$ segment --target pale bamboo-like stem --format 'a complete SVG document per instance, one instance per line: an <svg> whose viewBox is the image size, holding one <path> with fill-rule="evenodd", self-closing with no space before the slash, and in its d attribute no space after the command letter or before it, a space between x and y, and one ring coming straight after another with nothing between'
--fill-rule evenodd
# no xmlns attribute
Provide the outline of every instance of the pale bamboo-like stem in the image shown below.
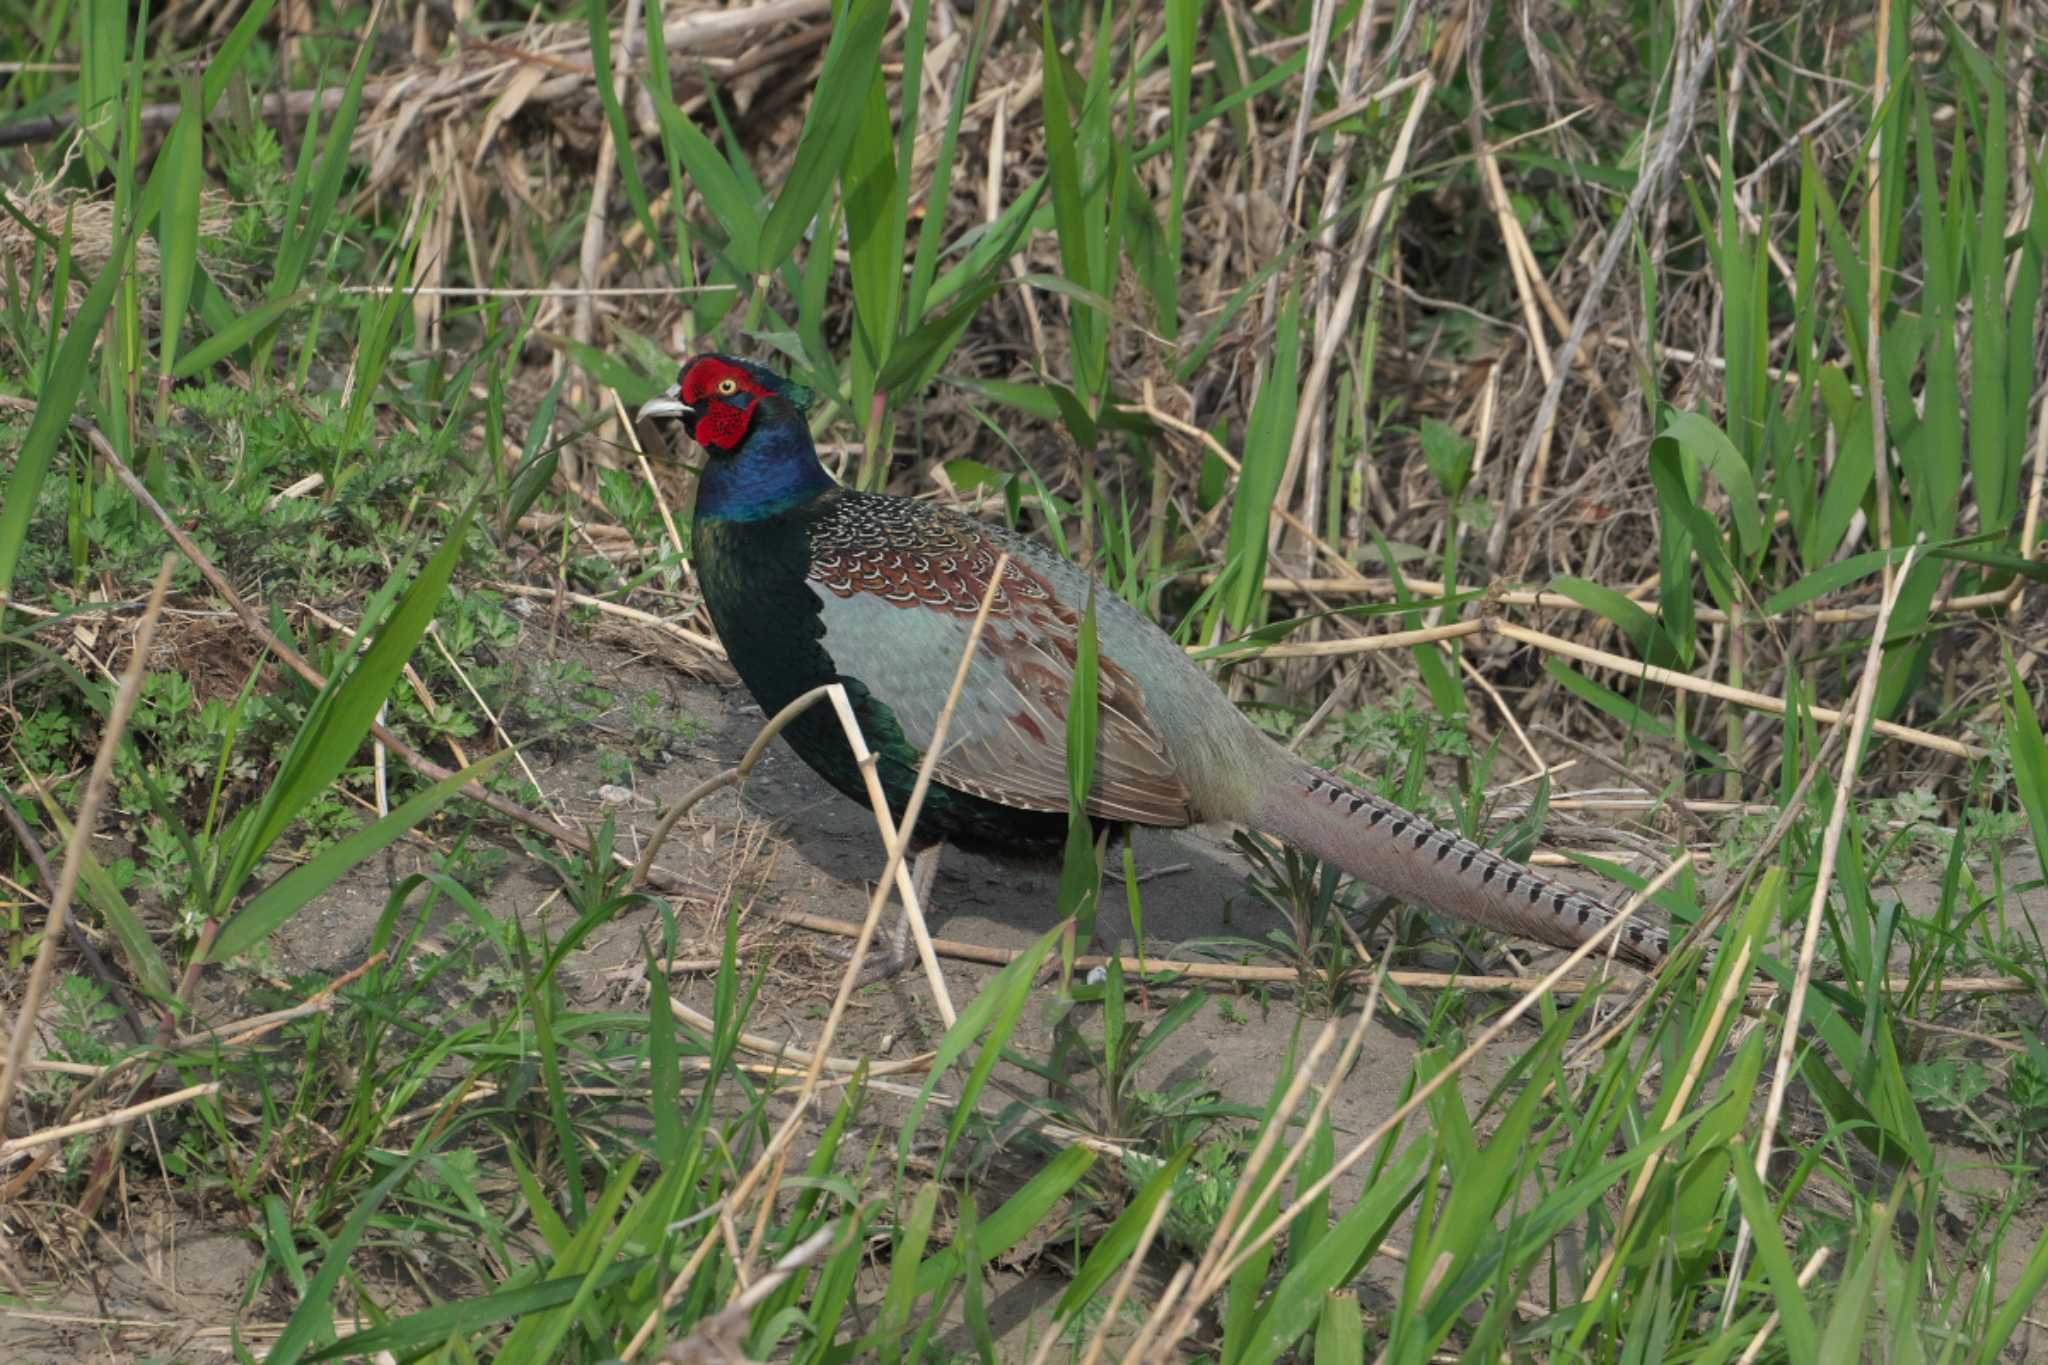
<svg viewBox="0 0 2048 1365"><path fill-rule="evenodd" d="M1829 896L1865 740L1872 725L1870 718L1884 655L1884 642L1891 614L1920 547L1917 543L1907 552L1898 575L1892 578L1884 607L1872 635L1830 815L1823 837L1821 856L1803 929L1791 993L1786 1008L1776 1063L1756 1146L1754 1167L1759 1180L1766 1179L1777 1127L1789 1087L1798 1033L1816 959L1821 918ZM1739 1283L1753 1233L1746 1213L1741 1221L1729 1284Z"/></svg>
<svg viewBox="0 0 2048 1365"><path fill-rule="evenodd" d="M1496 634L1595 665L1695 693L1781 715L1787 714L1789 706L1780 698L1720 684L1643 663L1499 620L1489 620L1486 627ZM1872 721L1870 726L1878 733L1922 747L1970 760L1989 757L1981 748L1915 728L1884 721ZM1816 706L1805 708L1805 714L1822 723L1837 723L1845 713L1837 709ZM1880 627L1888 621L1888 613L1879 618Z"/></svg>
<svg viewBox="0 0 2048 1365"><path fill-rule="evenodd" d="M881 912L888 904L890 880L906 874L906 853L950 726L1010 559L1006 553L998 557L969 633L956 673L906 804L901 827L894 826L879 778L877 757L868 749L843 686L833 684L828 693L861 771L887 851L885 871L877 883L848 961L819 1045L800 1092L795 1113L807 1112L833 1038L860 978ZM782 1141L761 1194L754 1231L745 1254L732 1249L741 1279L765 1236L795 1129L786 1127L776 1135ZM904 912L920 940L920 956L949 1029L955 1016L913 891L905 896ZM733 1206L744 1202L735 1196Z"/></svg>
<svg viewBox="0 0 2048 1365"><path fill-rule="evenodd" d="M1144 973L1253 984L1283 984L1301 979L1299 968L1128 956L1080 955L1075 960L1076 970L1087 971L1116 961L1126 973ZM2020 994L2035 989L2029 979L2017 976L1951 976L1921 983L1903 975L1884 978L1888 990L1920 989L1945 994ZM1395 970L1387 973L1390 984L1419 989L1524 990L1535 978ZM934 949L940 955L987 965L1002 966L1021 958L1023 951L943 938L933 938ZM839 937L852 937L858 932L858 923L800 912L778 911L773 916L781 922ZM1564 994L1593 989L1595 980L1569 979L1558 982L1553 989ZM1783 991L1775 982L1759 981L1747 988L1756 996L1769 999Z"/></svg>
<svg viewBox="0 0 2048 1365"><path fill-rule="evenodd" d="M218 1093L222 1083L216 1081L193 1085L177 1092L81 1121L35 1132L0 1143L0 1160L5 1160L43 1146L125 1125L149 1114Z"/></svg>
<svg viewBox="0 0 2048 1365"><path fill-rule="evenodd" d="M905 852L940 753L942 738L957 704L966 673L967 663L976 649L1008 558L1000 559L971 631L962 666L935 728L934 740L924 757L899 830L889 840L887 863L869 902L832 1007L791 1110L727 1200L729 1209L741 1207L764 1185L762 1212L770 1210L790 1143L803 1124L820 1083L831 1044L842 1021L877 926L888 901L890 884L902 867ZM702 1239L619 1356L622 1361L634 1360L653 1335L664 1313L680 1300L722 1233L715 1230ZM864 755L862 767L871 771L875 765L856 724L842 685L834 684L827 690L857 757ZM738 1266L747 1258L732 1248Z"/></svg>
<svg viewBox="0 0 2048 1365"><path fill-rule="evenodd" d="M1392 600L1403 592L1418 600L1450 595L1442 581L1407 577L1398 584L1391 578L1354 575L1325 577L1270 573L1262 581L1262 591L1277 594L1297 593L1323 597L1380 597ZM1485 592L1487 602L1502 605L1585 614L1595 609L1553 590L1494 587ZM1997 590L1935 599L1928 607L1929 614L1962 614L2010 605L2017 591L2010 586ZM1795 618L1822 624L1856 623L1874 619L1879 609L1875 603L1841 607L1802 607L1790 609L1771 619ZM1663 603L1640 595L1656 587L1654 581L1617 590L1635 606L1652 616L1662 615ZM2048 437L2037 443L2036 493L2028 509L2038 527L2042 470L2048 463ZM1706 603L1694 603L1694 619L1708 625L1728 622L1730 614ZM1220 571L1200 570L1180 574L1180 578L1204 586L1222 577Z"/></svg>
<svg viewBox="0 0 2048 1365"><path fill-rule="evenodd" d="M1220 659L1278 659L1336 657L1401 649L1479 634L1490 628L1484 620L1472 619L1434 626L1333 640L1248 647L1238 650L1227 650L1215 656ZM1213 648L1205 643L1185 646L1190 654L1200 654Z"/></svg>
<svg viewBox="0 0 2048 1365"><path fill-rule="evenodd" d="M1760 1355L1770 1335L1781 1322L1780 1312L1774 1308L1738 1360L1737 1365L1752 1365ZM1798 1274L1796 1282L1801 1289L1807 1288L1832 1256L1832 1248L1823 1245L1815 1251Z"/></svg>
<svg viewBox="0 0 2048 1365"><path fill-rule="evenodd" d="M869 1066L869 1076L882 1076L914 1071L928 1065L937 1054L926 1052L914 1057L875 1063L862 1059L825 1055L822 1064L823 1069L843 1075L851 1075L864 1065ZM816 1054L795 1044L742 1030L735 1039L741 1047L770 1058L785 1059L800 1067L809 1068L816 1059ZM692 1027L708 1033L716 1033L716 1022L678 999L671 998L670 1007L675 1017Z"/></svg>
<svg viewBox="0 0 2048 1365"><path fill-rule="evenodd" d="M1277 658L1323 657L1375 652L1490 632L1549 652L1655 683L1780 715L1790 710L1783 699L1638 661L1495 618L1487 617L1418 630L1295 645L1280 644L1243 652L1242 657ZM1871 723L1876 732L1924 748L1971 760L1989 756L1982 748L1898 723L1879 720ZM1832 707L1810 706L1805 712L1821 723L1838 723L1845 713Z"/></svg>

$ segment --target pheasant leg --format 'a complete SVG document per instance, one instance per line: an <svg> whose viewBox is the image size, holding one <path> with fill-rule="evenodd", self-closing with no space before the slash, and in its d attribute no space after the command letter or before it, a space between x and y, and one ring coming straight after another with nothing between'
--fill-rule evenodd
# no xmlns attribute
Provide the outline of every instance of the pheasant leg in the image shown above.
<svg viewBox="0 0 2048 1365"><path fill-rule="evenodd" d="M872 944L856 983L863 986L894 977L917 960L907 908L899 907L899 912L889 933L886 948ZM911 866L912 882L919 907L929 916L932 892L945 844L941 842L932 842L916 848Z"/></svg>

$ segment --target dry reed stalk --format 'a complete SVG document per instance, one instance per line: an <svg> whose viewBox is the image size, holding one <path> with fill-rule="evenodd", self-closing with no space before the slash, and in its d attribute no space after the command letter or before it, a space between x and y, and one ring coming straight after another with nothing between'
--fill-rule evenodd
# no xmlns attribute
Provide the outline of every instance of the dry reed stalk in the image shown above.
<svg viewBox="0 0 2048 1365"><path fill-rule="evenodd" d="M1701 0L1687 0L1676 23L1676 32L1688 36L1678 47L1681 62L1691 52L1691 61L1674 75L1672 100L1658 138L1640 177L1607 236L1565 338L1554 353L1554 367L1507 486L1506 500L1488 541L1485 559L1491 564L1500 564L1507 531L1522 506L1521 492L1553 439L1564 384L1571 372L1571 362L1583 346L1624 250L1635 240L1634 227L1654 197L1660 203L1680 151L1692 133L1692 112L1698 101L1707 71L1713 66L1706 54L1722 49L1729 24L1742 5L1740 0L1720 0L1712 32L1703 38L1695 33Z"/></svg>
<svg viewBox="0 0 2048 1365"><path fill-rule="evenodd" d="M1485 622L1491 632L1570 658L1631 676L1779 715L1790 711L1783 699L1744 689L1730 688L1722 684L1638 662L1495 619ZM1872 728L1888 737L1960 758L1973 760L1989 756L1982 748L1918 729L1886 721L1872 721ZM1837 723L1844 713L1835 708L1807 707L1803 713L1822 723ZM1887 616L1879 616L1880 632Z"/></svg>
<svg viewBox="0 0 2048 1365"><path fill-rule="evenodd" d="M1493 633L1539 649L1650 682L1779 715L1787 714L1789 708L1783 699L1644 663L1490 617L1436 627L1336 640L1265 646L1245 653L1273 659L1335 657L1414 647L1481 633ZM1873 728L1891 738L1956 757L1973 760L1987 756L1982 748L1891 721L1874 721ZM1839 721L1844 713L1834 708L1812 706L1804 712L1824 724ZM1208 646L1189 646L1192 653Z"/></svg>
<svg viewBox="0 0 2048 1365"><path fill-rule="evenodd" d="M772 744L790 722L822 700L832 702L858 759L868 752L839 684L826 684L800 695L776 713L757 733L739 763L696 784L666 810L649 837L629 881L629 886L643 885L652 869L654 856L683 816L715 792L744 782ZM863 770L869 785L868 795L886 848L898 838L879 781L870 764ZM908 865L899 859L894 873L898 894L902 898L906 914L915 916L913 923L923 923L921 901ZM943 1016L954 1010L934 956L927 961L927 976Z"/></svg>
<svg viewBox="0 0 2048 1365"><path fill-rule="evenodd" d="M723 646L714 638L675 624L644 610L578 592L500 580L492 583L494 589L515 596L543 600L556 600L594 610L655 630L704 653L722 663L727 659Z"/></svg>
<svg viewBox="0 0 2048 1365"><path fill-rule="evenodd" d="M1183 1324L1209 1296L1201 1291L1205 1271L1227 1252L1226 1241L1234 1241L1259 1217L1283 1182L1284 1175L1307 1149L1307 1143L1294 1143L1283 1160L1283 1168L1252 1198L1248 1181L1238 1181L1217 1225L1217 1234L1184 1279L1178 1277L1154 1307L1138 1337L1148 1353L1134 1358L1150 1359L1151 1339L1162 1331L1171 1331L1163 1346L1170 1351L1186 1333ZM1272 1113L1292 1115L1314 1080L1336 1037L1337 1019L1329 1019L1295 1069L1295 1074ZM1365 1008L1361 1009L1327 1082L1319 1088L1313 1114L1326 1114L1329 1098L1355 1058L1376 1011L1378 996L1377 981ZM1249 1171L1263 1170L1287 1125L1270 1121L1263 1128L1243 1168ZM1134 1343L1129 1360L1139 1347Z"/></svg>
<svg viewBox="0 0 2048 1365"><path fill-rule="evenodd" d="M770 1058L785 1059L807 1069L815 1063L827 1070L850 1076L867 1066L869 1076L887 1076L928 1068L936 1054L927 1052L913 1057L879 1062L868 1059L825 1055L821 1061L816 1051L742 1030L736 1037L740 1046ZM714 1036L718 1030L717 1022L673 997L669 1003L675 1016L692 1027Z"/></svg>
<svg viewBox="0 0 2048 1365"><path fill-rule="evenodd" d="M1738 1360L1737 1365L1752 1365L1760 1355L1769 1337L1781 1321L1780 1311L1774 1308ZM1814 1251L1796 1277L1797 1286L1802 1289L1808 1288L1833 1254L1833 1247L1823 1246Z"/></svg>

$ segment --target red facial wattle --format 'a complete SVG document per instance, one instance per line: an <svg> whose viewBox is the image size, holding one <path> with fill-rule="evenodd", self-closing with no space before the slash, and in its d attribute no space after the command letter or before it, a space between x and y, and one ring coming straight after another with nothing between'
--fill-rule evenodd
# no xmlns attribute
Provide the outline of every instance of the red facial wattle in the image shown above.
<svg viewBox="0 0 2048 1365"><path fill-rule="evenodd" d="M768 392L745 370L718 357L707 357L692 364L680 379L679 397L695 414L689 426L694 439L707 449L726 451L736 449L750 429L758 403Z"/></svg>
<svg viewBox="0 0 2048 1365"><path fill-rule="evenodd" d="M759 399L755 394L743 394L717 398L700 405L695 423L694 436L697 442L708 449L729 450L736 449L744 439L751 425Z"/></svg>

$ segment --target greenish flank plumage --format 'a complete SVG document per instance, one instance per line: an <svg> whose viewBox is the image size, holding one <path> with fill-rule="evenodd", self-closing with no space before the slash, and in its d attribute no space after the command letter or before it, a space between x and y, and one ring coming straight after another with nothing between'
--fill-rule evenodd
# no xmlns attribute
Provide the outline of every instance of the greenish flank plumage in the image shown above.
<svg viewBox="0 0 2048 1365"><path fill-rule="evenodd" d="M906 739L893 711L860 679L840 675L825 645L821 600L807 582L811 522L832 512L840 493L817 498L774 517L737 522L700 514L694 529L696 565L713 622L733 664L769 716L814 687L837 681L844 685L865 739L876 754L878 778L895 819L901 820L925 753ZM930 784L915 831L919 843L941 840L980 852L1051 858L1063 848L1068 822L1064 813L1018 810L935 781ZM869 797L858 764L831 706L815 704L782 732L802 759L842 794L866 806Z"/></svg>

